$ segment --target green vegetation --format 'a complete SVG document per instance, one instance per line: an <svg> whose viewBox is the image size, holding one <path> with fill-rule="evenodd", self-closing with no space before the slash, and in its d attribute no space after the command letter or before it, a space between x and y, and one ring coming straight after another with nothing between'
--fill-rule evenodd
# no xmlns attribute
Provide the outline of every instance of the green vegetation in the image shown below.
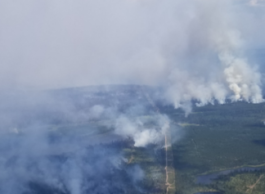
<svg viewBox="0 0 265 194"><path fill-rule="evenodd" d="M265 190L265 173L263 172L258 172L252 173L254 172L249 172L247 173L241 173L228 176L225 176L216 181L212 184L212 187L226 194L263 194Z"/></svg>
<svg viewBox="0 0 265 194"><path fill-rule="evenodd" d="M132 146L132 147L123 150L127 159L127 164L130 165L138 165L143 169L145 174L144 179L141 184L143 190L144 189L146 193L158 194L164 194L166 193L166 189L165 180L166 180L165 173L165 166L164 159L165 155L164 150L156 150L152 147L144 148L137 148Z"/></svg>
<svg viewBox="0 0 265 194"><path fill-rule="evenodd" d="M169 148L170 154L168 164L168 181L171 189L167 191L165 167L165 150L156 148L151 146L146 148L123 147L123 151L128 165L139 165L146 175L141 183L141 189L147 193L163 194L167 193L184 194L192 194L200 192L217 191L226 194L262 194L265 190L265 174L263 171L249 172L235 172L225 176L221 176L216 180L212 180L211 184L198 184L197 181L198 176L243 167L265 167L265 126L263 122L265 119L265 103L259 104L250 104L241 102L218 105L209 105L202 107L194 107L193 111L187 118L181 110L168 106L159 107L161 113L168 115L172 121L172 127L178 126L182 129L183 133L179 134L181 138ZM90 128L89 133L81 133L83 138L92 141L93 137L101 138L108 137L108 133L114 129L107 127L113 124L111 120L99 120L75 125L57 126L51 129L58 132L71 134L73 130L88 131L83 128ZM147 121L152 125L152 115L136 115L141 119ZM172 184L172 180L176 182Z"/></svg>
<svg viewBox="0 0 265 194"><path fill-rule="evenodd" d="M187 118L181 110L174 110L174 108L169 106L160 108L161 112L170 116L172 120L183 128L184 134L180 141L176 142L172 147L174 156L174 165L176 172L176 187L177 193L186 194L190 194L203 191L222 191L226 194L239 192L244 193L243 190L237 190L236 188L242 188L243 180L243 174L233 176L230 181L215 182L215 187L208 185L200 185L196 184L197 175L208 174L228 169L233 169L244 166L257 166L265 163L265 126L263 122L265 119L265 103L259 104L252 104L241 102L219 105L209 105L202 107L194 107L193 112ZM260 186L255 187L255 193L264 192L264 188L265 182L260 181ZM245 178L249 180L250 185L252 177L247 173ZM222 190L222 185L227 185L226 190ZM257 173L253 172L252 176L259 176Z"/></svg>

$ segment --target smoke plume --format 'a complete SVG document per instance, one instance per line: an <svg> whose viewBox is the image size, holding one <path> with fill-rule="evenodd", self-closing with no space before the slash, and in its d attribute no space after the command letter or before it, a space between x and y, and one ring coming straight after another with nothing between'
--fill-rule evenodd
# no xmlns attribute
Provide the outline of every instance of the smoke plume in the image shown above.
<svg viewBox="0 0 265 194"><path fill-rule="evenodd" d="M106 84L134 84L158 86L164 88L164 93L160 95L177 107L184 108L188 114L190 110L190 101L195 100L200 105L216 102L223 103L228 98L233 101L242 100L255 103L263 101L261 90L261 76L258 64L248 59L247 50L263 47L265 42L263 34L264 30L264 8L260 6L250 6L247 1L221 1L194 0L187 2L182 0L152 1L114 0L87 1L79 0L74 2L70 1L38 1L28 0L24 2L3 0L0 5L0 24L1 28L0 65L1 88L6 90L15 89L41 89ZM243 17L247 23L241 22Z"/></svg>
<svg viewBox="0 0 265 194"><path fill-rule="evenodd" d="M138 119L136 121L132 121L128 118L122 116L117 119L115 129L115 133L116 133L124 137L129 137L133 139L134 141L134 146L139 147L144 147L149 144L157 144L161 146L164 142L164 137L166 133L166 130L169 130L169 120L167 117L159 115L157 119L155 116L151 122L153 122L151 126L144 126L145 124L149 122L144 122Z"/></svg>

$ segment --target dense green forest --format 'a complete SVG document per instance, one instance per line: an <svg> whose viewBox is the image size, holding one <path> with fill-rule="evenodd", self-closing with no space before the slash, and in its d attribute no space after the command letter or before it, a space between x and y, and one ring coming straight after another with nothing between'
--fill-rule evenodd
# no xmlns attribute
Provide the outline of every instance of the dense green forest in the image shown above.
<svg viewBox="0 0 265 194"><path fill-rule="evenodd" d="M229 103L223 104L209 105L201 107L194 105L192 113L186 117L183 111L178 109L176 110L171 106L161 106L160 109L163 113L168 115L171 119L181 127L183 132L179 141L173 144L174 162L176 173L176 185L177 193L195 193L205 191L220 191L225 194L234 193L262 193L264 190L264 184L263 177L256 189L248 189L247 185L259 178L260 171L237 175L238 171L227 175L225 180L214 179L210 184L198 184L198 177L202 175L214 173L230 169L236 169L242 167L259 167L263 168L263 164L265 164L265 103L258 104L254 104L243 102ZM240 185L243 178L249 180L243 190ZM238 181L231 181L235 179Z"/></svg>

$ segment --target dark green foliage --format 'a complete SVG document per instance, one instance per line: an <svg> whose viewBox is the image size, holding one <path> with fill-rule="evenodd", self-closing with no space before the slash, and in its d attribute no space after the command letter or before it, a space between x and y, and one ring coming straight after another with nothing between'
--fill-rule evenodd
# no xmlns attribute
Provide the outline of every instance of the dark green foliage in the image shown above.
<svg viewBox="0 0 265 194"><path fill-rule="evenodd" d="M237 194L241 193L234 188L240 187L235 184L243 185L244 181L238 178L240 181L227 184L229 177L233 177L242 172L235 172L235 174L230 174L226 177L222 177L221 179L210 186L200 185L196 184L196 179L199 174L215 172L221 171L227 169L237 168L243 166L260 165L265 163L265 126L263 122L265 119L265 103L257 104L252 104L244 102L237 102L235 103L209 105L202 107L197 107L194 105L192 113L187 118L182 110L176 110L170 106L161 106L161 111L165 114L169 115L171 119L180 125L183 129L185 133L184 137L179 141L173 145L174 158L177 180L176 187L179 193L195 193L198 191L209 191L209 189L223 192L226 194L230 193ZM255 174L260 172L243 172L247 174Z"/></svg>

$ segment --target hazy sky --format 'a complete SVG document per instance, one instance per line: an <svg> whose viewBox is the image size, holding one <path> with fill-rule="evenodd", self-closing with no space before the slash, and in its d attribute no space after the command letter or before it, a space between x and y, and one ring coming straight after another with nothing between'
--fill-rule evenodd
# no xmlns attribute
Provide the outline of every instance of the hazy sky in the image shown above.
<svg viewBox="0 0 265 194"><path fill-rule="evenodd" d="M244 43L244 48L265 47L265 11L264 6L260 5L262 1L252 1L252 7L249 1L236 0L232 2L222 1L194 0L188 1L164 0L60 0L0 0L0 88L35 88L39 89L89 85L94 84L123 83L161 84L172 70L172 66L180 65L185 66L186 59L190 60L194 55L199 56L211 52L212 48L204 37L209 29L218 27L219 19L209 22L209 18L220 18L238 31Z"/></svg>

